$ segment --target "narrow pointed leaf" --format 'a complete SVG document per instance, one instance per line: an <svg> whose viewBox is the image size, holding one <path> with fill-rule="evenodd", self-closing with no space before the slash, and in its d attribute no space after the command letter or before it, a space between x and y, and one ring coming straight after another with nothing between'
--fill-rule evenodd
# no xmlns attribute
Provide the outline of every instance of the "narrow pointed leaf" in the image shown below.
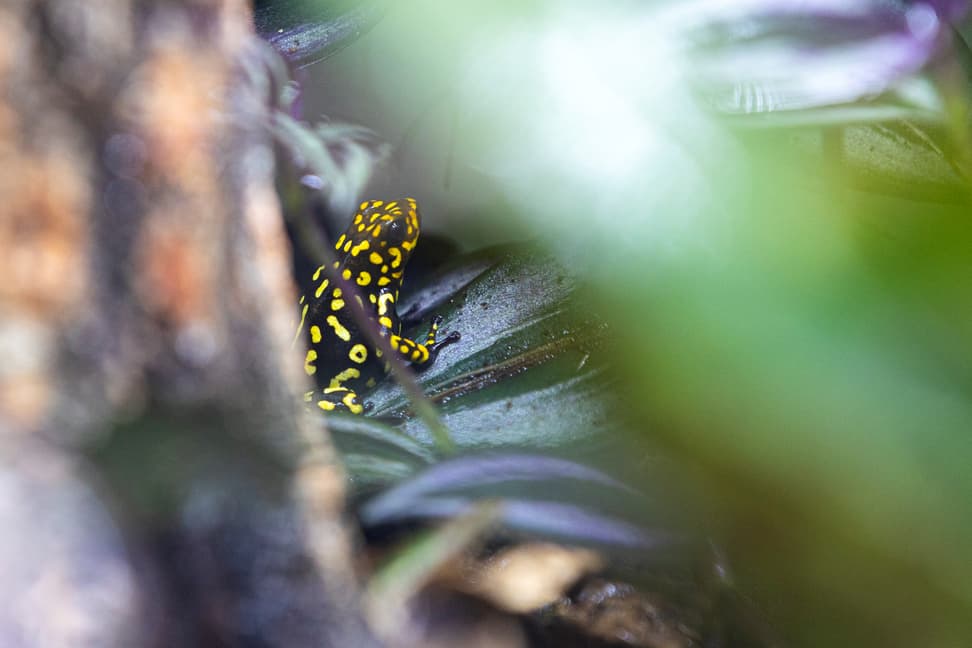
<svg viewBox="0 0 972 648"><path fill-rule="evenodd" d="M623 520L599 514L575 505L555 502L508 498L501 500L500 521L512 530L580 543L590 543L625 548L649 549L672 544L677 537L667 532L653 532ZM374 510L367 506L362 509L362 520L364 524L373 526L406 520L423 519L445 519L466 513L482 501L474 498L457 496L453 497L423 497L413 502L408 510Z"/></svg>
<svg viewBox="0 0 972 648"><path fill-rule="evenodd" d="M457 489L481 488L504 483L567 480L579 481L623 491L633 495L634 490L598 470L570 461L541 455L513 454L462 457L437 464L420 475L389 490L369 502L361 511L366 519L379 520L395 516L400 512L408 512L425 497Z"/></svg>
<svg viewBox="0 0 972 648"><path fill-rule="evenodd" d="M263 0L256 3L254 17L256 31L286 58L297 66L306 66L324 59L338 52L370 29L379 20L389 6L388 0L343 0L339 2L320 0Z"/></svg>

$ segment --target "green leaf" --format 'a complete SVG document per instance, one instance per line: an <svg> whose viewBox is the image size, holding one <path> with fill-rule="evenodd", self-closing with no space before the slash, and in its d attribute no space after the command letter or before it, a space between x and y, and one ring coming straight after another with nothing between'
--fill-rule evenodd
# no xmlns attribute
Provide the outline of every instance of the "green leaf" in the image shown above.
<svg viewBox="0 0 972 648"><path fill-rule="evenodd" d="M442 331L460 331L461 341L445 347L429 369L417 375L428 397L440 406L442 416L460 451L486 448L559 450L561 454L597 459L617 445L620 422L611 412L615 405L614 380L600 353L605 331L603 324L583 309L577 282L553 257L530 245L514 245L484 250L457 257L439 269L419 277L416 287L403 296L401 309L418 322L406 334L423 340L432 314L443 315ZM373 406L369 416L321 415L345 460L353 492L358 496L394 484L440 460L434 439L420 419L413 417L406 395L390 377L363 398Z"/></svg>
<svg viewBox="0 0 972 648"><path fill-rule="evenodd" d="M427 279L423 287L402 304L421 304L421 313L432 311L443 316L442 330L461 332L461 341L445 348L430 368L419 375L420 382L434 402L440 403L443 420L460 448L512 447L555 448L593 442L613 430L613 384L600 353L605 333L604 324L584 308L576 279L552 257L531 246L512 246L474 254ZM422 424L411 417L406 399L394 384L387 382L365 398L374 404L374 416L402 418L404 432L426 444L432 440ZM423 338L428 324L420 324L408 332L414 337ZM451 286L451 294L442 293L442 285Z"/></svg>
<svg viewBox="0 0 972 648"><path fill-rule="evenodd" d="M410 476L423 467L434 462L435 457L433 451L390 425L372 418L334 413L326 416L326 425L348 471L351 491L356 496L371 492ZM324 414L320 414L321 420L325 420Z"/></svg>

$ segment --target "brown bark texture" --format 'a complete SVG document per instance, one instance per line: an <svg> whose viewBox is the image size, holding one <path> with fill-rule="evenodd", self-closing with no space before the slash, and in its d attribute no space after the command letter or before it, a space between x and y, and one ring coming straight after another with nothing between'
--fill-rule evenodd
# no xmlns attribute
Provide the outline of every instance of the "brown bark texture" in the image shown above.
<svg viewBox="0 0 972 648"><path fill-rule="evenodd" d="M265 53L252 35L246 0L8 0L0 5L0 483L0 594L0 646L169 646L180 645L359 646L372 644L359 612L349 533L342 523L343 479L327 439L314 429L298 405L304 379L291 350L293 303L289 250L273 185L274 159L266 132L269 92L257 71Z"/></svg>

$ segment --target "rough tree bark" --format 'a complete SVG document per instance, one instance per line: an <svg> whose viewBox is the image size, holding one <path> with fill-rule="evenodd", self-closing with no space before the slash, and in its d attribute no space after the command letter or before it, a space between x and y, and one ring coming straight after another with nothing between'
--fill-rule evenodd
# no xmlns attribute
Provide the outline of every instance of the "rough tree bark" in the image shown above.
<svg viewBox="0 0 972 648"><path fill-rule="evenodd" d="M267 97L241 63L257 53L245 0L8 0L0 6L0 482L0 594L0 644L9 646L250 645L368 645L372 642L360 616L348 533L341 522L343 479L327 440L314 431L297 406L304 379L290 348L293 299L288 248L273 187L273 157L265 130Z"/></svg>

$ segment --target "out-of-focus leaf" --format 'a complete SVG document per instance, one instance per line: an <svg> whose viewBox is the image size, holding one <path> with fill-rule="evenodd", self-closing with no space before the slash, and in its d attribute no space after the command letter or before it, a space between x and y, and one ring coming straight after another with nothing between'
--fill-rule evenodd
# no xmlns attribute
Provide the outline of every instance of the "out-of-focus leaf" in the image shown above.
<svg viewBox="0 0 972 648"><path fill-rule="evenodd" d="M843 164L854 179L855 186L868 191L916 200L950 203L964 200L968 179L963 176L964 171L958 166L962 161L955 150L949 150L948 138L941 130L906 121L897 121L888 123L848 127L833 135L841 147Z"/></svg>
<svg viewBox="0 0 972 648"><path fill-rule="evenodd" d="M366 32L378 21L389 6L389 0L263 0L256 2L254 14L256 31L286 58L298 66L310 65L338 52Z"/></svg>
<svg viewBox="0 0 972 648"><path fill-rule="evenodd" d="M363 513L367 519L378 521L410 511L413 504L426 497L450 491L487 487L502 483L565 480L576 480L600 486L631 492L630 488L601 472L580 464L548 456L532 455L502 454L498 455L470 456L440 463L433 468L385 493L368 504Z"/></svg>
<svg viewBox="0 0 972 648"><path fill-rule="evenodd" d="M935 9L939 16L946 20L953 22L960 22L968 13L970 8L970 4L968 0L921 0Z"/></svg>
<svg viewBox="0 0 972 648"><path fill-rule="evenodd" d="M936 65L952 56L946 49L929 58L945 31L939 17L932 40L921 28L929 3L880 3L892 21L887 35L865 19L755 24L754 38L735 31L736 44L759 65L758 46L785 54L761 67L712 67L710 100L731 98L738 84L766 81L781 100L750 129L726 128L726 117L699 104L692 48L665 18L670 6L698 26L707 18L692 11L706 5L739 13L754 7L821 8L822 2L609 3L585 12L578 3L547 3L543 21L512 14L505 31L463 32L463 48L433 46L464 66L452 77L429 65L422 76L429 88L459 85L455 167L474 170L502 194L503 208L488 214L503 228L540 236L563 262L582 274L611 327L614 354L593 353L575 378L598 396L573 409L564 384L571 352L497 382L517 395L493 400L488 372L518 353L466 368L472 390L440 391L436 372L453 372L465 359L464 341L447 349L422 380L445 401L442 408L462 448L529 438L531 425L543 447L572 447L586 436L559 433L563 414L573 430L611 430L618 410L637 418L642 437L699 467L713 502L711 520L727 539L741 588L773 612L773 622L800 645L964 645L970 635L969 510L970 291L969 187L956 161L968 153L968 87L944 89ZM443 303L448 329L505 335L502 321L491 322L489 309L476 314L461 293L456 303ZM822 133L819 121L782 124L781 105L790 113L832 110ZM626 380L611 383L587 371L592 361L623 366ZM387 386L372 396L379 410L402 412L405 402ZM502 283L495 266L468 285L465 295ZM806 156L783 144L789 137L810 139L820 155ZM884 124L886 107L904 110L914 124ZM838 16L879 3L830 1ZM390 73L374 85L404 88L406 82ZM378 44L403 56L411 49L385 38ZM421 427L406 420L408 431L425 444ZM549 399L533 398L551 385L562 386ZM422 31L425 18L395 28ZM529 286L532 265L515 266ZM909 81L920 71L937 85ZM461 507L462 502L440 501L428 507ZM874 55L895 42L901 50ZM453 25L469 17L456 9Z"/></svg>
<svg viewBox="0 0 972 648"><path fill-rule="evenodd" d="M379 626L386 626L390 629L401 627L394 618L400 606L426 584L443 565L470 547L474 543L482 540L485 532L495 525L500 516L501 505L493 502L482 502L457 516L440 528L429 532L419 540L408 545L379 570L371 581L366 595L372 617L377 620Z"/></svg>
<svg viewBox="0 0 972 648"><path fill-rule="evenodd" d="M924 67L938 50L947 29L932 6L921 1L904 8L872 0L816 0L798 3L758 0L731 3L704 1L693 6L698 16L695 28L686 31L693 36L699 49L696 80L717 109L729 113L755 113L798 110L846 103L879 95Z"/></svg>
<svg viewBox="0 0 972 648"><path fill-rule="evenodd" d="M648 549L671 545L676 540L668 533L653 533L634 524L599 514L575 505L544 501L534 501L511 498L502 501L501 518L505 525L514 530L553 538L568 542L599 544L631 549ZM377 525L412 519L447 519L467 512L479 501L475 497L427 497L415 501L410 511L397 511L384 517L370 516L365 508L364 523Z"/></svg>
<svg viewBox="0 0 972 648"><path fill-rule="evenodd" d="M434 461L435 457L431 450L393 427L373 418L338 414L327 416L327 428L347 468L351 491L356 496L402 480Z"/></svg>
<svg viewBox="0 0 972 648"><path fill-rule="evenodd" d="M765 109L729 111L734 126L764 129L787 127L826 127L876 123L886 123L898 120L909 120L919 124L931 124L940 128L945 118L943 100L937 88L926 78L914 78L902 81L897 87L880 97L867 101L818 106L796 110L783 110L770 108L758 95L762 90L759 84L748 88L754 95L744 100L757 104L765 104Z"/></svg>
<svg viewBox="0 0 972 648"><path fill-rule="evenodd" d="M831 128L780 128L789 124L777 123L776 128L740 131L740 136L754 147L774 146L781 151L792 149L805 166L807 179L812 182L818 170L824 169L844 177L850 186L862 191L936 203L954 204L965 200L966 182L962 153L955 148L942 128L908 121L895 120L884 123L859 124L839 123Z"/></svg>
<svg viewBox="0 0 972 648"><path fill-rule="evenodd" d="M285 168L305 190L311 190L323 199L331 213L344 215L351 212L352 206L369 180L374 169L388 154L390 148L369 129L347 124L322 124L311 127L278 110L273 116L272 133L287 155ZM292 196L285 196L285 209L297 209L302 200Z"/></svg>
<svg viewBox="0 0 972 648"><path fill-rule="evenodd" d="M581 464L539 455L494 455L461 457L434 465L421 474L379 495L362 506L360 516L365 526L377 526L406 520L447 518L467 512L479 502L490 500L501 501L500 518L510 529L580 542L644 549L672 543L672 533L651 532L635 524L607 514L609 508L624 509L618 502L627 498L629 504L638 500L633 490L601 472ZM557 499L597 499L597 504L557 501ZM551 499L541 500L526 496L546 493ZM576 482L580 489L570 490L569 482Z"/></svg>

